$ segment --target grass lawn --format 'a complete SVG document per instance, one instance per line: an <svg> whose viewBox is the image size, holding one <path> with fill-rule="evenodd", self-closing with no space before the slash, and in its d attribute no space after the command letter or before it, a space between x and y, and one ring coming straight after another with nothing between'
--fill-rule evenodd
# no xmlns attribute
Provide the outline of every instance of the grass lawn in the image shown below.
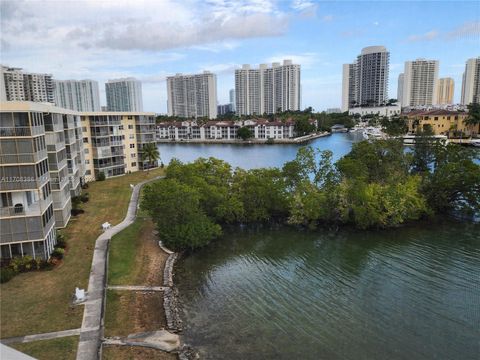
<svg viewBox="0 0 480 360"><path fill-rule="evenodd" d="M0 303L0 315L1 319L0 338L3 338L71 329L81 327L84 306L71 307L70 303L76 286L83 288L87 287L95 241L101 232L101 224L107 221L114 225L122 221L126 213L131 193L130 184L134 184L163 174L163 169L156 169L149 172L138 172L100 182L89 183L89 188L83 191L90 193L90 201L83 205L85 213L71 219L67 227L61 232L67 236L68 249L63 264L50 271L43 271L20 274L7 283L0 285L1 298Z"/></svg>
<svg viewBox="0 0 480 360"><path fill-rule="evenodd" d="M103 360L143 360L147 359L158 360L174 360L178 357L174 354L163 352L158 350L138 347L116 346L104 346L102 351L103 353Z"/></svg>
<svg viewBox="0 0 480 360"><path fill-rule="evenodd" d="M74 360L76 357L76 350L78 346L79 336L71 336L57 339L37 341L28 343L24 343L8 345L20 351L40 360L49 360L53 359L60 360Z"/></svg>
<svg viewBox="0 0 480 360"><path fill-rule="evenodd" d="M105 319L105 337L120 336L125 336L135 333L159 330L166 327L166 323L163 311L163 292L115 291L117 290L107 290L107 299Z"/></svg>
<svg viewBox="0 0 480 360"><path fill-rule="evenodd" d="M135 222L133 224L116 235L111 239L109 252L108 285L144 285L159 286L163 285L163 273L164 265L168 255L163 252L158 245L158 239L153 233L155 228L153 222L144 213L140 211Z"/></svg>

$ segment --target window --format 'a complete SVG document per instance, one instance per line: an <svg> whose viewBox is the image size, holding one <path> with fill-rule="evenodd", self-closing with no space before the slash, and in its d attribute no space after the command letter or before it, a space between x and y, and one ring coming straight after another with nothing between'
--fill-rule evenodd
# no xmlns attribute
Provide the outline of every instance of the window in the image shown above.
<svg viewBox="0 0 480 360"><path fill-rule="evenodd" d="M91 175L91 170L86 170L85 174L87 175Z"/></svg>
<svg viewBox="0 0 480 360"><path fill-rule="evenodd" d="M135 148L135 144L130 144L130 148L132 149Z"/></svg>
<svg viewBox="0 0 480 360"><path fill-rule="evenodd" d="M136 165L136 162L132 162L131 165L133 167L137 166Z"/></svg>
<svg viewBox="0 0 480 360"><path fill-rule="evenodd" d="M83 138L83 143L88 143L89 142L87 137Z"/></svg>
<svg viewBox="0 0 480 360"><path fill-rule="evenodd" d="M124 130L124 126L122 125L120 125L119 128L119 130Z"/></svg>
<svg viewBox="0 0 480 360"><path fill-rule="evenodd" d="M87 128L86 127L82 127L82 132L87 132Z"/></svg>
<svg viewBox="0 0 480 360"><path fill-rule="evenodd" d="M85 154L89 154L89 149L85 148L84 151Z"/></svg>
<svg viewBox="0 0 480 360"><path fill-rule="evenodd" d="M132 153L131 156L131 158L136 158L136 153Z"/></svg>
<svg viewBox="0 0 480 360"><path fill-rule="evenodd" d="M135 138L135 134L130 134L129 137L129 139L134 139Z"/></svg>
<svg viewBox="0 0 480 360"><path fill-rule="evenodd" d="M86 166L87 165L91 164L90 163L90 162L87 158L85 161Z"/></svg>
<svg viewBox="0 0 480 360"><path fill-rule="evenodd" d="M128 129L133 129L133 125L128 125Z"/></svg>

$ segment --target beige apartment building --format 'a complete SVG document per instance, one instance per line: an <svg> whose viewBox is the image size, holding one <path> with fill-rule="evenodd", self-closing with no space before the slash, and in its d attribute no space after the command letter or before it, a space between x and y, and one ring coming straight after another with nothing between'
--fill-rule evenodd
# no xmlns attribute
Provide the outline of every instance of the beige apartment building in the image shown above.
<svg viewBox="0 0 480 360"><path fill-rule="evenodd" d="M106 178L155 167L156 163L149 163L143 159L142 147L146 144L155 142L155 114L142 112L94 112L80 114L83 137L83 142L85 157L86 181L93 181L102 171Z"/></svg>
<svg viewBox="0 0 480 360"><path fill-rule="evenodd" d="M440 105L444 105L453 104L454 88L454 81L452 78L446 77L448 78L442 78L438 79L438 83L437 98L436 104Z"/></svg>
<svg viewBox="0 0 480 360"><path fill-rule="evenodd" d="M157 166L142 159L142 149L144 145L155 141L155 118L153 113L113 113L107 112L81 113L38 102L9 101L0 103L0 250L2 259L29 255L35 258L48 259L56 243L56 229L65 227L70 219L72 203L70 198L80 194L83 183L93 179L102 171L108 177Z"/></svg>

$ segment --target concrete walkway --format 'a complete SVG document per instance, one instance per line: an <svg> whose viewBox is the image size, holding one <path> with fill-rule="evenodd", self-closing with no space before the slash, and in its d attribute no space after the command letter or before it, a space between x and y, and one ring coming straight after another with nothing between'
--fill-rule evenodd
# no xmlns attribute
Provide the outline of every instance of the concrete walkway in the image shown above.
<svg viewBox="0 0 480 360"><path fill-rule="evenodd" d="M118 290L137 291L164 291L168 287L158 286L113 286L109 285L107 288L110 290Z"/></svg>
<svg viewBox="0 0 480 360"><path fill-rule="evenodd" d="M79 335L81 330L80 328L76 329L73 329L61 331L46 333L30 335L1 339L1 343L5 344L24 343L42 340L47 340L65 337Z"/></svg>
<svg viewBox="0 0 480 360"><path fill-rule="evenodd" d="M127 213L124 219L121 223L110 228L97 238L92 263L88 287L88 298L85 306L76 360L95 360L99 359L99 353L101 345L101 339L103 336L104 299L106 284L107 262L108 246L110 238L133 223L136 217L139 197L141 187L146 183L157 180L164 177L160 176L137 184L133 189Z"/></svg>

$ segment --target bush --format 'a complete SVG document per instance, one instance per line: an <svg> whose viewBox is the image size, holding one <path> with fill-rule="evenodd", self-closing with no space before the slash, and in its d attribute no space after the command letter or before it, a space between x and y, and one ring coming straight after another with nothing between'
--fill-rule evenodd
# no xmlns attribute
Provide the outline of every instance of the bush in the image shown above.
<svg viewBox="0 0 480 360"><path fill-rule="evenodd" d="M82 209L74 208L72 209L71 210L71 214L72 216L76 216L80 214L84 214L82 213L86 212Z"/></svg>
<svg viewBox="0 0 480 360"><path fill-rule="evenodd" d="M57 234L56 241L56 247L61 248L66 248L66 241L64 235L60 234Z"/></svg>
<svg viewBox="0 0 480 360"><path fill-rule="evenodd" d="M85 194L81 194L79 197L80 201L83 203L85 203L89 201L89 194L87 193L83 193Z"/></svg>
<svg viewBox="0 0 480 360"><path fill-rule="evenodd" d="M63 248L57 248L59 247L55 248L51 255L53 257L60 260L63 259L65 251Z"/></svg>
<svg viewBox="0 0 480 360"><path fill-rule="evenodd" d="M103 172L99 172L97 176L96 177L96 181L104 181L106 177L104 173Z"/></svg>
<svg viewBox="0 0 480 360"><path fill-rule="evenodd" d="M18 274L15 270L10 267L3 267L1 268L0 269L0 283L5 283L12 279L12 278Z"/></svg>
<svg viewBox="0 0 480 360"><path fill-rule="evenodd" d="M82 189L88 189L89 186L88 183L84 183L82 186Z"/></svg>
<svg viewBox="0 0 480 360"><path fill-rule="evenodd" d="M22 257L18 257L11 259L9 266L11 268L16 272L25 272L30 271L36 268L36 264L34 259L30 256L26 256Z"/></svg>

